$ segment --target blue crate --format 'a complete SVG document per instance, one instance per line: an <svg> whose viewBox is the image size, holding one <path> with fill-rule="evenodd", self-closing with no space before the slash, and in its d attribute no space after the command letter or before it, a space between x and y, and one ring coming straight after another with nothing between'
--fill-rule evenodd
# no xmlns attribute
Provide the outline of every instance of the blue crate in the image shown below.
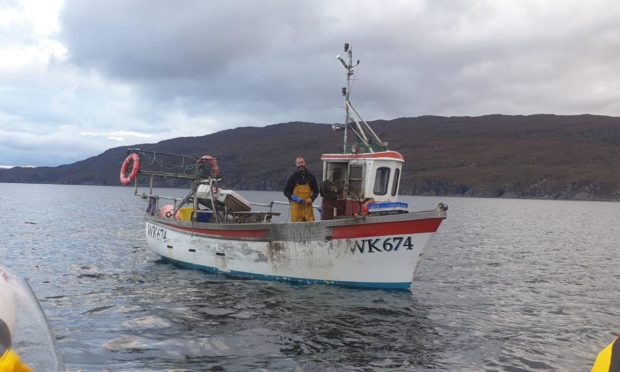
<svg viewBox="0 0 620 372"><path fill-rule="evenodd" d="M368 212L372 212L397 211L408 210L408 204L404 202L382 202L380 203L373 203L368 205Z"/></svg>
<svg viewBox="0 0 620 372"><path fill-rule="evenodd" d="M199 210L196 214L196 222L208 222L211 220L212 216L212 211L203 211Z"/></svg>

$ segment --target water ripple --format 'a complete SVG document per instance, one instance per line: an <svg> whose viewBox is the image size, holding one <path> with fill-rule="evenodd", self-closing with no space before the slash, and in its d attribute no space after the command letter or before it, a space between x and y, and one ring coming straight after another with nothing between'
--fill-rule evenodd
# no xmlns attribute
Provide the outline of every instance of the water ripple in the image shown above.
<svg viewBox="0 0 620 372"><path fill-rule="evenodd" d="M68 369L77 371L124 370L128 371L189 370L294 370L315 371L422 370L427 369L472 371L588 370L598 352L620 331L620 250L616 248L620 235L620 204L614 203L442 198L408 198L410 206L431 209L441 200L450 204L449 216L432 241L416 276L412 292L351 290L326 286L292 286L287 284L233 279L178 268L158 260L145 246L142 201L125 188L0 184L4 211L14 211L0 215L0 223L6 228L0 253L4 263L21 276L28 278L49 319ZM279 198L279 193L251 193L250 198L259 202ZM46 205L52 213L41 213L40 205Z"/></svg>

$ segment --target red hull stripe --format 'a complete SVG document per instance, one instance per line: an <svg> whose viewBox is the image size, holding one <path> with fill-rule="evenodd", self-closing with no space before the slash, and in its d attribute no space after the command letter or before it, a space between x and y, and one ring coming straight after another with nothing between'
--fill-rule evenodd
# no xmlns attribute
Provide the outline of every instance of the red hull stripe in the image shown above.
<svg viewBox="0 0 620 372"><path fill-rule="evenodd" d="M386 151L384 152L369 153L353 154L324 154L321 156L321 160L336 159L355 159L386 158L395 159L399 160L404 161L403 157L400 153L393 151Z"/></svg>
<svg viewBox="0 0 620 372"><path fill-rule="evenodd" d="M168 225L181 230L194 232L194 233L207 235L218 238L234 238L241 239L248 238L252 239L261 238L268 238L268 230L223 230L215 229L193 228L184 226Z"/></svg>
<svg viewBox="0 0 620 372"><path fill-rule="evenodd" d="M333 239L345 239L365 237L375 236L398 235L403 235L421 233L427 233L436 232L443 219L440 218L405 221L379 223L371 224L365 224L333 227Z"/></svg>

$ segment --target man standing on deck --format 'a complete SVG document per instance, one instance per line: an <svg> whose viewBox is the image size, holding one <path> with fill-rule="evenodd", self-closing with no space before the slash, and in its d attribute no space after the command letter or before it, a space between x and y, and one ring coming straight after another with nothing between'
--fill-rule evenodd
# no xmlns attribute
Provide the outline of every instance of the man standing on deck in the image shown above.
<svg viewBox="0 0 620 372"><path fill-rule="evenodd" d="M314 216L312 203L317 197L319 192L316 179L306 168L305 160L301 157L296 157L296 172L289 177L283 194L289 199L291 208L290 212L291 222L314 221Z"/></svg>

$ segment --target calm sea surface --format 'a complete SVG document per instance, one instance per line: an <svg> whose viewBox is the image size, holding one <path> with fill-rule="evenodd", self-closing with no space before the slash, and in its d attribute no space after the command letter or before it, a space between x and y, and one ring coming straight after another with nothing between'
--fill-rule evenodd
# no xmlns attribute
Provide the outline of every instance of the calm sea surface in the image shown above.
<svg viewBox="0 0 620 372"><path fill-rule="evenodd" d="M132 188L10 184L0 184L1 227L0 262L22 277L27 278L48 317L66 367L69 371L248 370L437 370L472 371L589 370L596 355L620 330L620 203L413 197L404 197L413 209L431 209L441 200L449 205L448 217L434 237L419 268L411 292L355 290L325 286L291 286L283 283L233 279L175 267L159 260L147 248L144 237L144 200L132 195ZM242 192L250 201L284 200L280 193Z"/></svg>

